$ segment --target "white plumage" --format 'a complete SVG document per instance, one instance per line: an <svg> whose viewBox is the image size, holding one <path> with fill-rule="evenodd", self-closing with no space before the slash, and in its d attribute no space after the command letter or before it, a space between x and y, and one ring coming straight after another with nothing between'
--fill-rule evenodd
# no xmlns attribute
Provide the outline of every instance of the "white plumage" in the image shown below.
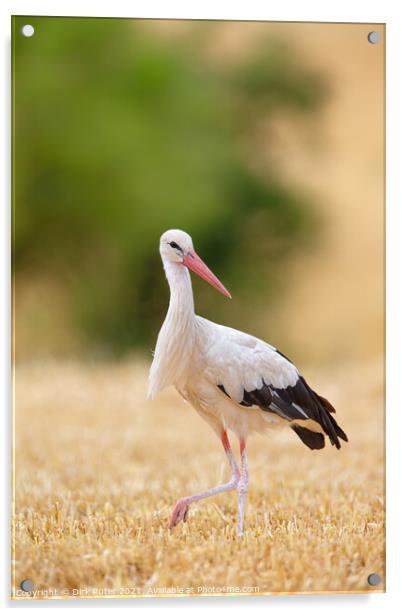
<svg viewBox="0 0 402 616"><path fill-rule="evenodd" d="M339 439L348 440L331 415L335 411L329 402L311 390L294 365L271 345L253 336L195 315L189 267L227 297L231 295L195 253L191 237L181 230L169 230L160 238L160 251L171 293L168 313L159 334L149 377L149 398L173 384L178 391L212 427L222 441L232 470L232 479L228 483L179 500L173 511L170 523L171 528L187 517L189 505L193 502L220 492L237 488L239 495L238 533L243 533L243 519L248 480L246 442L250 433L263 431L266 427L289 424L304 443L312 449L321 449L324 445L324 433L328 436L332 444L339 448ZM237 467L227 436L227 430L233 431L240 441L241 469Z"/></svg>

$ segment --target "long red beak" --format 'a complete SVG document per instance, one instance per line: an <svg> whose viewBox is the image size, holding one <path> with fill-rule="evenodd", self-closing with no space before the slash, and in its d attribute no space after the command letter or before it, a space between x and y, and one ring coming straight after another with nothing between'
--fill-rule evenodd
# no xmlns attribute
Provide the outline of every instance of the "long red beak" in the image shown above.
<svg viewBox="0 0 402 616"><path fill-rule="evenodd" d="M232 297L230 293L196 253L193 251L185 255L183 259L183 264L206 281L224 295L230 298Z"/></svg>

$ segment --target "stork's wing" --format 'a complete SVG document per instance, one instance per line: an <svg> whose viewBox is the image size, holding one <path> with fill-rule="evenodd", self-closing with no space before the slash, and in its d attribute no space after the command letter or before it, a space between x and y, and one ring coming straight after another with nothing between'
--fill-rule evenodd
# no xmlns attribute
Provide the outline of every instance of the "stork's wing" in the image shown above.
<svg viewBox="0 0 402 616"><path fill-rule="evenodd" d="M329 437L331 443L340 449L339 438L347 441L347 437L331 414L336 411L327 400L312 390L292 362L273 347L259 339L239 331L211 323L214 327L214 337L210 336L207 351L208 376L223 393L242 406L247 407L257 406L264 411L275 413L287 421L292 422L291 426L304 443L312 449L324 448L324 437L321 430Z"/></svg>

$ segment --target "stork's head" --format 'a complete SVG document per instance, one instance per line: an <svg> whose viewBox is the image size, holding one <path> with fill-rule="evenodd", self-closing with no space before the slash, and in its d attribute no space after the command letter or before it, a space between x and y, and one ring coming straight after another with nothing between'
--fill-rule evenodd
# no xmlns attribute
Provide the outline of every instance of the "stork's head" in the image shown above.
<svg viewBox="0 0 402 616"><path fill-rule="evenodd" d="M193 244L191 236L182 230L172 229L165 232L160 239L160 253L163 261L177 263L191 270L205 280L225 296L231 298L230 294L224 286L206 265L194 250Z"/></svg>

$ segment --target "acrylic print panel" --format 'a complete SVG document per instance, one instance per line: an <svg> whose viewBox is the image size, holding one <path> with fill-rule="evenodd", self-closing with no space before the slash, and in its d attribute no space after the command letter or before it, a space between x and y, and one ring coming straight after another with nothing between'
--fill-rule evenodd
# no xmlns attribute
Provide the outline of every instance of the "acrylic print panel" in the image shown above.
<svg viewBox="0 0 402 616"><path fill-rule="evenodd" d="M13 597L18 598L299 593L304 592L376 592L385 590L384 495L384 224L384 25L352 24L174 21L19 16L13 19L13 211L14 339Z"/></svg>

